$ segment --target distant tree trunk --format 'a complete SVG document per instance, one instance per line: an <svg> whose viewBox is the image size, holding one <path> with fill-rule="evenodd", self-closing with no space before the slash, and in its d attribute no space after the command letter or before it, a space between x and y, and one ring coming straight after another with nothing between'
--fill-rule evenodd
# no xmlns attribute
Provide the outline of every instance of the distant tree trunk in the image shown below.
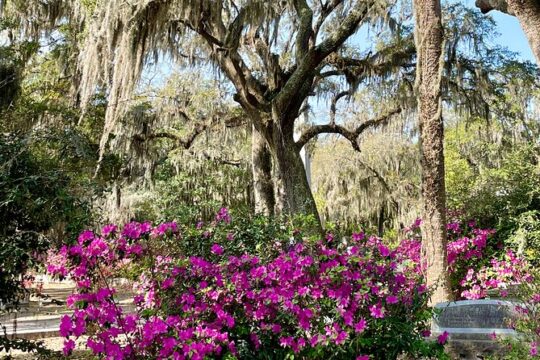
<svg viewBox="0 0 540 360"><path fill-rule="evenodd" d="M378 235L381 239L383 237L384 231L385 212L385 208L383 203L380 208L378 220Z"/></svg>
<svg viewBox="0 0 540 360"><path fill-rule="evenodd" d="M476 5L484 14L492 10L497 10L514 16L518 19L523 30L527 38L538 65L540 66L540 0L477 0Z"/></svg>
<svg viewBox="0 0 540 360"><path fill-rule="evenodd" d="M444 129L441 111L441 65L443 42L443 30L441 20L441 8L439 0L414 0L415 20L415 39L418 57L416 87L418 103L418 120L420 131L422 175L423 217L422 259L426 262L427 286L435 286L431 300L432 304L452 299L447 268L446 208L443 143Z"/></svg>
<svg viewBox="0 0 540 360"><path fill-rule="evenodd" d="M264 138L253 126L252 133L252 163L253 185L254 197L255 213L270 216L274 214L275 201L272 174L272 157Z"/></svg>
<svg viewBox="0 0 540 360"><path fill-rule="evenodd" d="M270 145L275 166L276 202L275 213L281 215L313 215L320 227L320 219L310 187L300 153L295 144L293 137L293 130L282 126L273 126L272 128ZM282 121L281 119L274 119L273 124L280 124L286 123L293 124L293 122Z"/></svg>

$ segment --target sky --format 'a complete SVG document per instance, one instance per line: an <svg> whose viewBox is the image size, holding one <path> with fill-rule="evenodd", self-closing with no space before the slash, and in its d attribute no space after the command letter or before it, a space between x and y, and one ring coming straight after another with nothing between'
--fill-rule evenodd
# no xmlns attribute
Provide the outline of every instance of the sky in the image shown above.
<svg viewBox="0 0 540 360"><path fill-rule="evenodd" d="M532 62L535 62L533 55L524 33L518 21L515 17L496 11L491 11L489 14L493 17L497 24L497 29L500 35L496 40L496 42L512 51L517 52L520 57L524 60L528 60ZM475 8L475 0L465 0L465 3L470 7Z"/></svg>

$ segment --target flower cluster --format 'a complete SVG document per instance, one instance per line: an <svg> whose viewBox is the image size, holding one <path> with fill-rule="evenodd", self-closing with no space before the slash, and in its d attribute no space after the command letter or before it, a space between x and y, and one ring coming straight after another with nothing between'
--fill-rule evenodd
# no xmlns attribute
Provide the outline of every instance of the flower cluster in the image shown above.
<svg viewBox="0 0 540 360"><path fill-rule="evenodd" d="M492 289L499 289L502 297L508 296L508 287L512 285L516 285L529 282L533 279L529 271L529 266L525 259L516 256L512 251L508 250L502 259L491 259L489 266L484 266L476 270L470 267L465 277L460 284L464 289L461 296L467 299L479 299L484 298L488 295L488 291Z"/></svg>
<svg viewBox="0 0 540 360"><path fill-rule="evenodd" d="M508 250L501 256L497 256L493 245L488 243L495 231L491 229L478 229L474 220L467 223L452 222L447 225L448 234L447 257L451 278L457 279L453 284L457 296L466 299L479 299L487 297L490 290L498 289L501 297L508 295L508 287L531 281L530 267L525 259ZM423 272L426 266L421 263L421 240L416 236L408 236L412 238L402 240L396 250L398 256L404 260L408 259L416 264L416 271ZM414 231L418 229L421 222L417 220L409 229L415 235Z"/></svg>
<svg viewBox="0 0 540 360"><path fill-rule="evenodd" d="M384 359L394 344L380 343L393 331L403 335L403 324L408 324L407 335L422 343L430 313L426 303L429 295L422 276L425 267L421 260L421 238L417 236L403 240L394 248L389 248L381 239L356 232L347 240L337 242L333 233L315 243L293 242L265 259L248 253L231 253L228 244L236 241L235 234L228 232L219 239L213 228L205 230L202 223L195 226L210 249L206 256L168 253L168 246L156 246L182 241L184 235L176 223L151 224L131 222L121 228L109 224L98 233L87 231L81 233L76 243L63 246L49 257L48 272L62 278L68 277L76 282L77 292L66 301L74 312L61 319L60 334L66 338L64 352L69 355L75 345L74 338L88 335L87 347L96 355L114 359L148 358L201 359L231 355L241 358L255 358L266 351L279 359L291 354L312 358L339 351L343 358L366 359L367 354ZM509 285L531 281L528 264L509 250L502 258L490 258L488 241L494 231L475 228L475 224L449 223L448 261L452 275L460 279L458 292L464 299L484 298L490 289L502 289L502 296ZM127 272L135 275L131 310L117 302L118 289L110 287L110 278ZM231 223L231 215L224 207L217 215L213 227ZM420 225L419 219L409 230L416 233ZM533 304L540 302L540 295L534 294ZM442 345L447 340L438 338L435 346ZM395 351L415 352L412 347Z"/></svg>
<svg viewBox="0 0 540 360"><path fill-rule="evenodd" d="M463 236L454 241L448 243L447 248L448 264L451 270L455 269L461 262L473 259L478 259L484 257L484 252L487 246L487 241L489 236L494 234L495 231L490 229L472 229L471 234L473 236ZM459 223L449 223L448 228L449 232L454 233L459 233Z"/></svg>
<svg viewBox="0 0 540 360"><path fill-rule="evenodd" d="M377 238L354 234L348 246L335 247L330 238L308 247L299 242L266 263L254 255L229 256L219 244L212 245L210 258L192 256L174 257L156 253L151 244L161 237L180 237L176 223L162 224L154 227L147 223L128 223L121 231L113 225L106 226L99 235L89 231L83 232L75 245L61 247L57 254L58 264L48 266L51 273L69 277L77 283L77 292L67 300L74 313L61 319L60 333L66 338L64 351L67 355L75 348L73 339L88 334L87 346L96 355L114 359L127 359L139 357L183 359L204 359L232 354L237 357L253 358L262 351L285 354L297 353L312 357L339 348L345 358L369 359L366 353L381 357L380 351L389 351L399 342L383 347L377 342L391 331L403 332L403 324L407 324L407 344L414 344L413 338L421 342L429 315L427 306L428 292L415 262L404 256L399 249L391 250ZM134 311L127 311L116 302L114 289L108 285L108 279L117 271L135 265L142 269L134 288ZM223 208L216 217L217 221L231 222L230 215ZM400 349L397 353L413 349Z"/></svg>

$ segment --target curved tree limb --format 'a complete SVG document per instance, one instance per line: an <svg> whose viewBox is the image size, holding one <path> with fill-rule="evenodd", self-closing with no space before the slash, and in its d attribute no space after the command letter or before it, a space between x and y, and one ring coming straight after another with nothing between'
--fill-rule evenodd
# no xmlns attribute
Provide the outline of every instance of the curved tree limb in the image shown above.
<svg viewBox="0 0 540 360"><path fill-rule="evenodd" d="M326 61L327 64L342 72L346 70L350 72L353 77L359 82L369 75L383 76L390 72L397 67L407 67L414 68L416 65L414 58L416 54L415 44L411 41L406 46L397 49L393 46L381 50L373 54L369 54L363 58L360 59L342 56L338 54L332 54Z"/></svg>
<svg viewBox="0 0 540 360"><path fill-rule="evenodd" d="M209 122L203 122L197 123L192 131L187 135L183 137L173 133L165 131L162 131L145 135L137 134L133 136L133 140L144 142L159 139L170 139L175 143L174 148L179 148L190 149L197 137L205 131L218 123L221 115L217 115ZM241 126L246 124L243 117L239 116L233 116L224 120L225 126L229 128ZM187 121L191 121L187 114L182 111L180 113Z"/></svg>
<svg viewBox="0 0 540 360"><path fill-rule="evenodd" d="M209 127L209 124L201 123L196 125L192 132L185 137L182 137L173 133L164 131L150 134L146 135L142 135L138 134L133 137L135 141L146 141L160 139L164 139L162 138L173 140L175 144L175 148L181 147L185 149L189 149L192 145L196 138Z"/></svg>
<svg viewBox="0 0 540 360"><path fill-rule="evenodd" d="M351 142L352 147L357 151L360 151L357 139L364 131L370 128L386 124L392 116L401 113L402 109L399 107L392 110L380 117L368 120L359 125L356 129L350 130L340 125L331 123L329 124L315 125L310 127L303 133L295 144L298 151L313 138L319 134L330 133L339 134Z"/></svg>
<svg viewBox="0 0 540 360"><path fill-rule="evenodd" d="M330 124L335 124L336 110L337 106L337 102L342 98L346 96L351 96L353 93L353 89L348 89L350 90L343 91L334 96L331 103L330 112Z"/></svg>
<svg viewBox="0 0 540 360"><path fill-rule="evenodd" d="M510 15L514 15L513 11L510 10L506 1L507 0L476 0L475 5L480 9L483 14L487 13L493 10L496 10Z"/></svg>

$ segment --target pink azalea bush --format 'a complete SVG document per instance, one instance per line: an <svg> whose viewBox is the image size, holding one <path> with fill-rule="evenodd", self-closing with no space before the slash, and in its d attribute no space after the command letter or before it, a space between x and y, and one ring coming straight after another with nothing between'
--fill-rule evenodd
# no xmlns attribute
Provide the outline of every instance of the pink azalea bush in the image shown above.
<svg viewBox="0 0 540 360"><path fill-rule="evenodd" d="M495 231L491 229L479 229L473 220L466 223L454 221L447 225L448 235L447 254L450 277L456 300L463 299L481 299L487 297L490 291L497 290L498 296L504 297L508 296L510 287L530 282L532 278L530 266L524 257L518 256L510 249L503 250L500 245L490 243ZM407 229L409 238L401 241L398 246L398 252L415 263L419 272L423 272L424 268L420 260L421 248L420 227L421 221L417 220L411 227Z"/></svg>
<svg viewBox="0 0 540 360"><path fill-rule="evenodd" d="M516 321L509 325L516 329L521 335L520 340L502 339L506 347L506 358L512 359L537 358L538 354L537 345L540 340L540 283L536 280L540 277L523 256L519 256L510 248L504 248L498 244L491 243L493 230L476 228L475 222L461 223L456 221L448 224L448 241L447 252L450 276L457 300L462 299L476 300L492 296L507 298L515 301L519 304L516 308L519 314ZM401 241L399 245L402 254L416 263L418 271L423 271L420 261L420 255L421 243L418 236L411 239ZM408 230L412 235L419 235L419 220ZM438 337L439 342L446 341L448 334L443 334ZM494 333L493 340L499 340Z"/></svg>
<svg viewBox="0 0 540 360"><path fill-rule="evenodd" d="M245 358L283 359L290 355L308 358L325 358L330 354L338 354L342 359L396 358L401 352L416 356L441 355L445 338L430 342L425 341L431 313L427 305L429 292L424 284L419 219L408 229L409 236L391 249L380 240L357 232L343 239L328 233L324 240L304 241L300 230L293 230L291 237L272 231L235 225L227 209L221 209L211 224L198 223L194 226L165 223L154 226L147 222L126 224L123 228L108 224L98 234L88 230L80 234L77 243L64 246L49 256L48 272L62 278L67 276L76 282L77 292L68 299L72 314L61 319L60 334L66 338L64 352L69 355L75 346L74 339L88 335L86 345L94 354L112 359L166 359ZM490 290L498 289L503 297L510 285L531 283L533 279L526 261L509 250L504 252L491 242L493 230L477 229L475 224L453 222L448 225L448 264L457 298L477 299L486 297ZM109 285L110 277L127 275L134 280L133 310L125 310L116 300L118 290ZM534 318L540 295L536 293L528 297L534 308L522 311Z"/></svg>
<svg viewBox="0 0 540 360"><path fill-rule="evenodd" d="M209 256L171 256L155 245L161 242L182 241L182 234L177 224L169 223L152 226L148 223L128 223L121 229L113 225L107 226L99 233L84 231L76 244L62 246L56 255L57 262L48 266L50 273L63 277L67 276L76 282L77 292L67 300L74 313L62 317L60 332L65 339L64 351L67 356L74 348L74 339L87 335L86 345L96 355L112 359L205 359L209 358L282 359L294 354L300 358L327 358L331 353L342 359L392 359L405 352L415 357L442 355L442 345L424 340L431 315L427 302L429 294L415 262L406 257L401 248L390 249L378 238L355 234L344 243L336 244L332 236L311 244L293 243L276 252L276 256L264 262L252 254L233 255L227 254L227 246L211 243ZM109 285L109 278L128 269L139 269L134 288L135 311L126 310L117 303L116 290ZM229 224L231 219L227 211L222 208L215 222ZM234 241L234 237L226 236L227 241ZM198 230L207 232L198 224Z"/></svg>

